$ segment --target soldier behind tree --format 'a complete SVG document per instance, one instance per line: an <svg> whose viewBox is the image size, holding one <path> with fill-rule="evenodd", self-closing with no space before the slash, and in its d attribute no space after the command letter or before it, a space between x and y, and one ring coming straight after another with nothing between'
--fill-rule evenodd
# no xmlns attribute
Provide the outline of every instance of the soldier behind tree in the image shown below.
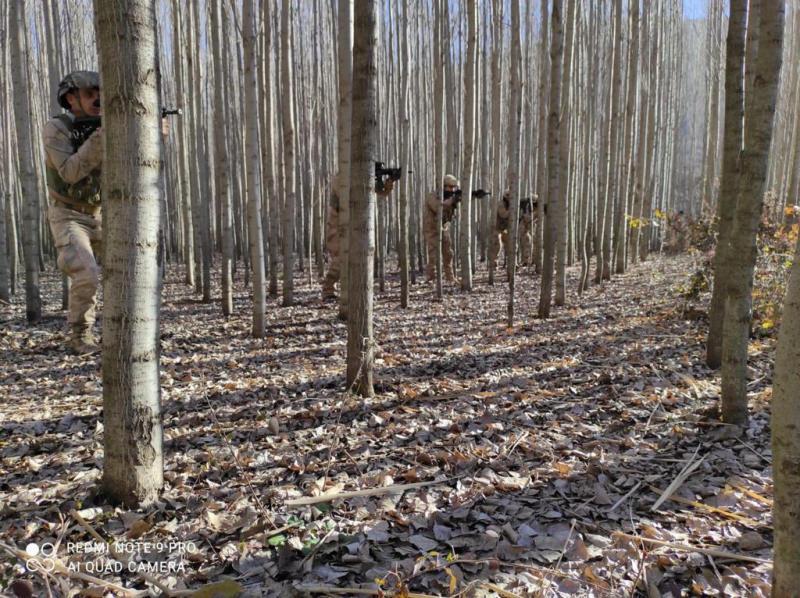
<svg viewBox="0 0 800 598"><path fill-rule="evenodd" d="M73 123L76 118L101 115L99 74L92 71L76 71L67 75L60 83L58 89L58 102L67 112L54 117L45 124L43 131L47 185L49 198L48 219L58 253L58 266L70 279L68 322L70 327L67 347L77 354L89 354L97 350L92 329L95 319L96 299L100 270L95 256L101 244L100 179L103 150L103 144L100 127L79 146L74 146L72 138Z"/></svg>
<svg viewBox="0 0 800 598"><path fill-rule="evenodd" d="M444 278L448 281L455 281L453 270L453 263L452 240L450 236L450 224L458 204L458 197L452 193L458 191L459 183L455 176L448 174L443 177L443 187L445 194L451 194L442 200L442 265ZM437 219L437 212L439 204L439 193L435 192L428 193L423 209L423 231L426 241L428 257L426 268L426 280L433 281L435 274L435 263L438 240Z"/></svg>
<svg viewBox="0 0 800 598"><path fill-rule="evenodd" d="M322 282L322 297L324 301L335 299L335 285L339 281L341 270L339 225L340 203L339 197L340 193L341 176L338 172L333 179L330 199L326 212L326 221L325 226L326 244L330 259L327 271ZM393 178L386 178L381 189L375 188L378 197L388 197L394 186Z"/></svg>
<svg viewBox="0 0 800 598"><path fill-rule="evenodd" d="M496 267L496 262L499 255L501 244L507 257L509 253L509 242L510 198L509 191L506 190L500 202L498 202L496 215L489 243L489 262L492 267ZM520 241L521 261L523 265L531 265L532 240L531 235L532 227L536 214L537 200L528 198L520 200L519 225L518 232Z"/></svg>

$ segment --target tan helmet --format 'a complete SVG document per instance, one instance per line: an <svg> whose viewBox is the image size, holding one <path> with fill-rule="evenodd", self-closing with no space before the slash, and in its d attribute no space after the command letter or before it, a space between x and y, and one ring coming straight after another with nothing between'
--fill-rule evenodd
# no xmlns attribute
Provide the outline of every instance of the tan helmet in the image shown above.
<svg viewBox="0 0 800 598"><path fill-rule="evenodd" d="M100 78L98 73L94 71L74 71L65 76L59 84L57 94L57 98L59 105L68 110L70 107L66 97L68 93L77 89L86 88L100 88Z"/></svg>
<svg viewBox="0 0 800 598"><path fill-rule="evenodd" d="M450 186L459 187L459 181L454 175L450 174L446 174L443 178L443 186Z"/></svg>

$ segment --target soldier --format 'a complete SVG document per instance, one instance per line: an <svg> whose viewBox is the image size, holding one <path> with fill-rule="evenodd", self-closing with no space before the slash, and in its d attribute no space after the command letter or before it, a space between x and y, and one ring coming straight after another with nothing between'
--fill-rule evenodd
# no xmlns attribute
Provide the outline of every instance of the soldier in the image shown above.
<svg viewBox="0 0 800 598"><path fill-rule="evenodd" d="M459 201L459 197L455 193L459 186L459 181L452 175L448 174L443 177L443 187L446 196L441 203L442 209L442 259L443 275L446 280L451 282L456 280L453 273L453 262L452 241L450 237L450 224ZM423 230L426 241L428 256L426 271L426 277L429 282L434 280L436 255L438 241L437 218L437 211L439 204L439 194L435 192L430 192L427 197L423 210Z"/></svg>
<svg viewBox="0 0 800 598"><path fill-rule="evenodd" d="M58 103L68 112L54 117L45 124L43 134L47 186L49 198L48 219L58 253L58 267L70 277L68 322L70 330L67 347L77 354L89 354L97 351L92 329L95 319L96 297L100 271L95 255L100 248L101 237L100 194L100 174L103 152L103 144L100 127L79 146L74 146L71 138L74 118L101 115L99 74L92 71L76 71L69 74L60 82L57 93Z"/></svg>
<svg viewBox="0 0 800 598"><path fill-rule="evenodd" d="M338 172L333 180L330 200L328 204L326 215L326 243L330 258L329 266L322 283L322 299L326 301L336 299L335 286L340 277L340 252L339 219L340 206L339 201L340 175ZM376 186L377 197L387 197L393 189L394 179L389 178L383 182L381 189Z"/></svg>
<svg viewBox="0 0 800 598"><path fill-rule="evenodd" d="M496 267L496 261L502 244L507 258L509 251L509 244L508 240L510 211L510 200L509 191L506 190L501 201L498 203L496 217L489 245L489 260L492 267ZM535 198L524 198L520 200L519 215L519 228L518 232L521 246L521 261L523 265L530 265L532 257L532 244L531 233L538 203Z"/></svg>

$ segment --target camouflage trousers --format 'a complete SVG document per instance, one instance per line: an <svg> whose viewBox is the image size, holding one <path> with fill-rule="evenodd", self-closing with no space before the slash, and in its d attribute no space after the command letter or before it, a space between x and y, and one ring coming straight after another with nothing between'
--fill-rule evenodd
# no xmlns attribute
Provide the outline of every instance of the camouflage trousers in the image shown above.
<svg viewBox="0 0 800 598"><path fill-rule="evenodd" d="M445 226L442 231L442 274L445 280L451 281L454 279L453 268L453 260L452 243L449 226ZM434 279L436 271L436 255L438 240L437 230L426 228L424 232L427 247L428 259L426 266L426 277L430 282Z"/></svg>
<svg viewBox="0 0 800 598"><path fill-rule="evenodd" d="M503 248L507 258L509 251L509 236L508 231L502 231L493 230L489 240L489 252L488 256L490 264L496 265L501 245ZM519 233L519 250L518 257L522 265L530 265L532 262L532 242L530 226L520 222Z"/></svg>
<svg viewBox="0 0 800 598"><path fill-rule="evenodd" d="M100 214L93 216L59 206L51 203L48 210L48 219L58 253L57 263L61 271L68 275L70 279L68 322L71 326L91 327L95 320L96 297L100 279L100 269L95 256L101 247L102 236Z"/></svg>

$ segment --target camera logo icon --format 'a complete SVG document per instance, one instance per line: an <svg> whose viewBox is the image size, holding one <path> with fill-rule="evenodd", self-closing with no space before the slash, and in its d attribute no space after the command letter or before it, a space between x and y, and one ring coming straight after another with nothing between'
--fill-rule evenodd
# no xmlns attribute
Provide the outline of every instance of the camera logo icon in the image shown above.
<svg viewBox="0 0 800 598"><path fill-rule="evenodd" d="M26 570L33 572L43 572L47 573L52 572L55 568L55 563L54 558L56 551L54 544L50 542L46 542L40 545L33 543L29 543L26 547L25 551L29 558L25 562Z"/></svg>

